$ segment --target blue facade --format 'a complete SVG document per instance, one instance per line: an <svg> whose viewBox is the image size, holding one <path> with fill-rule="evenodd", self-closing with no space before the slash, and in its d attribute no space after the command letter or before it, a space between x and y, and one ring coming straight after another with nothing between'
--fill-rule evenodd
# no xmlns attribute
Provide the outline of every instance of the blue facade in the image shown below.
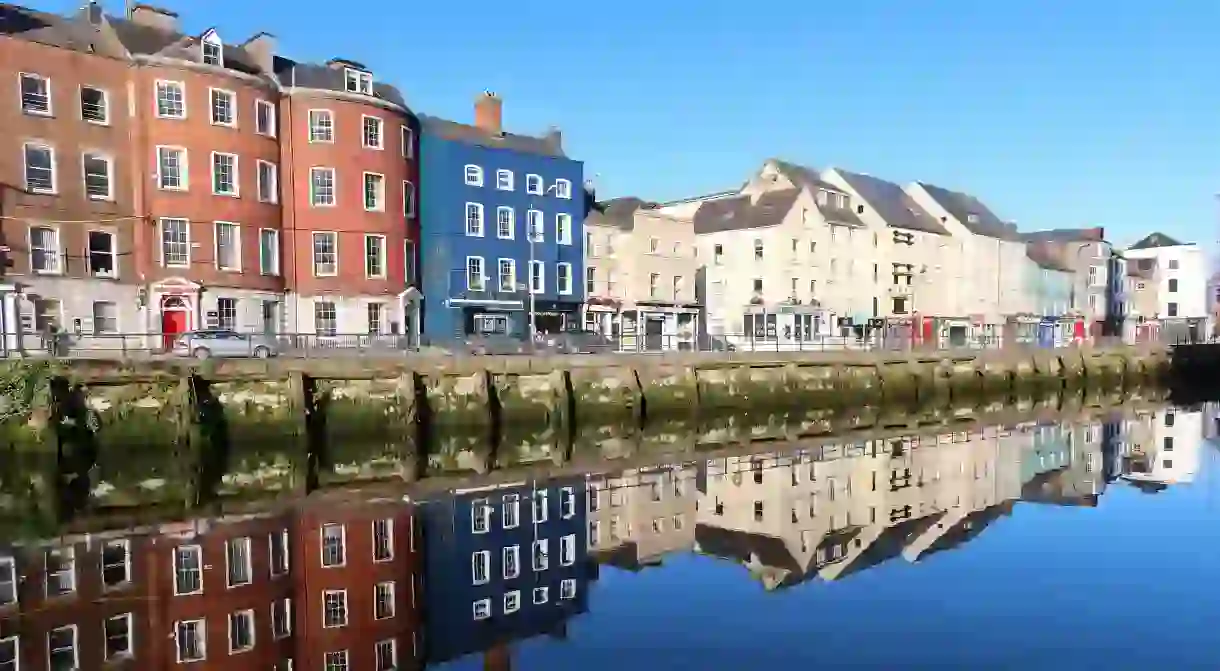
<svg viewBox="0 0 1220 671"><path fill-rule="evenodd" d="M587 496L583 478L481 489L422 504L425 563L425 590L427 614L426 660L437 663L487 649L494 644L549 633L558 633L569 618L587 610L590 581L596 577L596 566L587 556Z"/></svg>
<svg viewBox="0 0 1220 671"><path fill-rule="evenodd" d="M583 163L565 157L492 146L439 134L423 124L420 143L420 186L421 257L424 304L423 331L432 340L442 340L477 333L527 334L529 259L541 263L540 291L535 291L536 329L553 332L580 323L580 309L584 302L584 230L585 201ZM541 239L531 245L527 237L527 215L530 210L541 212ZM468 207L480 212L481 228L468 223ZM542 194L528 193L527 182L534 180L537 176ZM498 177L499 170L511 175L511 187ZM501 217L511 217L511 226L501 230ZM477 169L481 180L467 179ZM511 262L512 278L506 272Z"/></svg>

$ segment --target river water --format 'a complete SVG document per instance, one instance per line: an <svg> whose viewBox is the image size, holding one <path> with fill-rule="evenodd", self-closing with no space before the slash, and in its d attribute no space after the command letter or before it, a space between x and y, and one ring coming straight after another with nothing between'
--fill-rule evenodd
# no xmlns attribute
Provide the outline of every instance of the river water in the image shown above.
<svg viewBox="0 0 1220 671"><path fill-rule="evenodd" d="M371 670L406 669L740 669L744 668L969 669L1216 668L1220 663L1213 623L1220 612L1219 563L1212 552L1220 538L1220 481L1212 439L1220 428L1216 404L1184 408L1149 404L1073 413L1071 420L1042 415L1011 423L841 442L755 445L732 456L696 457L621 471L611 464L556 478L485 482L421 498L361 490L314 504L285 502L239 516L184 517L51 539L10 538L0 545L0 670L100 668L107 656L127 668Z"/></svg>

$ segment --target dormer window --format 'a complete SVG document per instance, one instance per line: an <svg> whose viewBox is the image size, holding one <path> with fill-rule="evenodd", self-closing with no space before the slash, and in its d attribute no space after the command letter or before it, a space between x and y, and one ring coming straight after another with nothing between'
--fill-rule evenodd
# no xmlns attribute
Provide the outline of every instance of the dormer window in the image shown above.
<svg viewBox="0 0 1220 671"><path fill-rule="evenodd" d="M371 73L349 68L345 69L345 87L348 92L358 93L366 95L372 95L373 89L373 81Z"/></svg>
<svg viewBox="0 0 1220 671"><path fill-rule="evenodd" d="M827 205L829 199L829 195L827 191L823 190L819 190L816 197L816 201L819 206L823 206Z"/></svg>
<svg viewBox="0 0 1220 671"><path fill-rule="evenodd" d="M215 33L210 33L203 38L202 45L202 55L203 63L215 66L221 66L223 63L223 45Z"/></svg>
<svg viewBox="0 0 1220 671"><path fill-rule="evenodd" d="M973 213L969 213L967 217L967 222L971 224L978 224L978 215Z"/></svg>

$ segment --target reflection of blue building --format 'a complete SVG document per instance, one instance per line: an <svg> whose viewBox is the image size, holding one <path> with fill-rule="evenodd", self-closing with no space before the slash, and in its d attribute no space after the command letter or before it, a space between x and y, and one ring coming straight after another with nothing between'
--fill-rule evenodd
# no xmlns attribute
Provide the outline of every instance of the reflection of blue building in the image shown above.
<svg viewBox="0 0 1220 671"><path fill-rule="evenodd" d="M587 507L583 478L468 490L421 506L425 555L426 660L440 662L487 649L499 643L549 633L560 633L567 619L587 610L589 581L596 578L596 567L587 557Z"/></svg>

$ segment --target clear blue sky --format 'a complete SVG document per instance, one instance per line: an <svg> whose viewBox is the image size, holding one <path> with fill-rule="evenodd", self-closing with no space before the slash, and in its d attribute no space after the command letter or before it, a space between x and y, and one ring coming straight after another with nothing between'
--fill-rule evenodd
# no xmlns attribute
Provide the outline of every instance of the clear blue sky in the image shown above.
<svg viewBox="0 0 1220 671"><path fill-rule="evenodd" d="M563 128L567 150L597 176L600 196L634 195L661 200L737 186L765 157L776 156L821 167L836 165L902 182L918 179L971 192L1023 228L1100 225L1121 245L1155 229L1211 247L1218 236L1216 192L1220 190L1220 89L1215 75L1220 58L1220 3L1203 0L1116 3L1088 0L864 0L848 3L781 0L758 4L711 0L618 0L611 2L334 0L154 0L180 13L187 32L216 25L225 39L236 42L261 29L278 35L283 55L301 59L351 58L368 64L378 76L399 85L414 110L469 122L474 95L487 88L504 97L506 125L519 132L541 132L551 123ZM33 0L36 7L64 12L84 0ZM106 0L108 10L121 13L122 3Z"/></svg>

